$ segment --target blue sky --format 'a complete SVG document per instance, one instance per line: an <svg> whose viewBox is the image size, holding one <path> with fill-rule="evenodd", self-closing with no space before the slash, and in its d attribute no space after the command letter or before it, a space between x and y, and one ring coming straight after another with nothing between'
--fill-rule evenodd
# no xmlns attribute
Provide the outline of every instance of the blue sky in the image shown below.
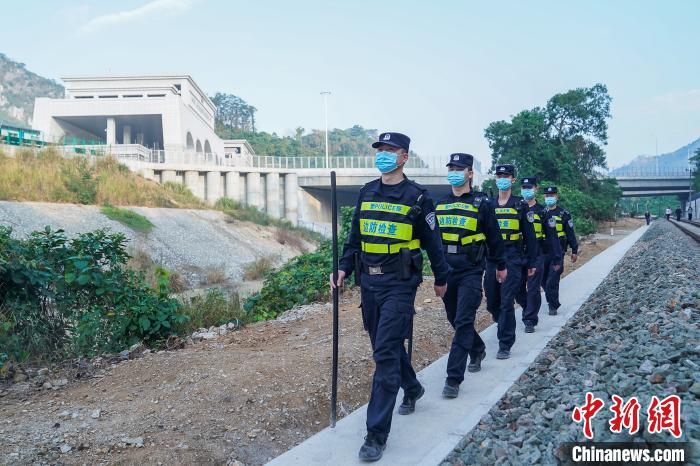
<svg viewBox="0 0 700 466"><path fill-rule="evenodd" d="M492 121L506 119L523 109L544 104L552 94L600 82L607 84L613 103L607 151L610 166L616 167L640 154L650 154L668 152L700 137L700 2L692 0L660 1L414 1L222 1L192 0L48 1L13 2L12 8L3 8L0 51L41 75L57 79L65 75L190 73L207 93L221 91L235 93L257 107L259 128L290 135L295 127L318 128L324 126L321 90L330 89L329 118L331 127L348 127L356 123L373 129L401 131L412 137L412 147L420 153L438 155L458 151L472 152L485 162L491 159L482 131Z"/></svg>

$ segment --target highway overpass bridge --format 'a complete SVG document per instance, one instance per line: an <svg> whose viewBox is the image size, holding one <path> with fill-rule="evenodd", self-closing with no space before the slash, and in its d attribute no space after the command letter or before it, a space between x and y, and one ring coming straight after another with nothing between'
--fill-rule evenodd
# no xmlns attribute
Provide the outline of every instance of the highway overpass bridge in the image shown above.
<svg viewBox="0 0 700 466"><path fill-rule="evenodd" d="M623 197L646 197L669 196L678 196L682 201L686 201L690 197L691 173L688 169L664 169L654 170L628 170L608 175L614 177L617 181L623 193Z"/></svg>
<svg viewBox="0 0 700 466"><path fill-rule="evenodd" d="M330 202L330 171L335 169L337 176L339 206L355 205L359 189L366 183L376 178L378 174L374 166L374 157L330 157L327 162L324 157L282 157L252 156L224 158L209 154L154 150L135 144L117 144L109 146L80 146L79 154L111 155L145 177L161 183L170 182L184 184L198 197L213 205L221 197L230 198L243 204L253 206L267 213L274 218L284 218L295 224L328 225L331 219ZM674 195L684 201L689 198L690 172L684 169L664 170L629 170L607 174L617 179L625 197L659 196ZM407 176L430 189L435 200L448 192L446 157L424 157L411 157L406 167ZM485 178L478 163L475 167L475 184L481 185ZM74 155L74 147L65 146L66 156ZM5 152L11 155L13 146L6 146Z"/></svg>
<svg viewBox="0 0 700 466"><path fill-rule="evenodd" d="M236 159L224 159L193 154L157 151L145 155L143 150L136 151L123 145L116 145L109 148L109 153L146 178L162 183L171 182L184 184L198 197L213 205L221 197L231 198L243 204L253 206L276 218L285 218L293 223L329 225L331 219L330 200L330 171L335 170L337 174L338 198L339 206L355 206L360 187L378 176L373 157L330 157L328 161L323 157L278 157L258 156ZM448 192L446 164L448 157L414 157L409 159L405 170L408 177L429 188L435 198ZM475 165L475 184L481 184L483 180L479 165Z"/></svg>

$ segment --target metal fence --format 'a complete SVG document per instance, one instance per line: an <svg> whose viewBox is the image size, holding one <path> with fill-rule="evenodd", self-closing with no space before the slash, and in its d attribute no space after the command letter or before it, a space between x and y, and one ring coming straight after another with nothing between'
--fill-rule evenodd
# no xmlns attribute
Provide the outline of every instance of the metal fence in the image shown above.
<svg viewBox="0 0 700 466"><path fill-rule="evenodd" d="M639 168L629 168L614 170L608 172L608 177L619 178L689 178L691 174L690 168L662 168L650 167L646 168L643 167Z"/></svg>

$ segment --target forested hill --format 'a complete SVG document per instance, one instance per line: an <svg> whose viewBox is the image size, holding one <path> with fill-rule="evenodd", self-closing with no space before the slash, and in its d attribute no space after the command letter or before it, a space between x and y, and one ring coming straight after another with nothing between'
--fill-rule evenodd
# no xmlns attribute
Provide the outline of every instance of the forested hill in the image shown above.
<svg viewBox="0 0 700 466"><path fill-rule="evenodd" d="M684 169L688 167L688 157L693 155L700 147L700 137L694 141L672 152L656 156L642 155L638 156L628 163L611 171L612 175L621 174L630 170L641 170L656 169L657 166L660 169Z"/></svg>
<svg viewBox="0 0 700 466"><path fill-rule="evenodd" d="M275 133L262 132L257 130L255 116L257 109L239 97L231 94L217 93L211 98L217 108L216 131L219 136L225 139L247 139L253 147L257 155L286 156L323 156L325 152L325 139L323 131L313 129L309 131L301 127L297 127L294 136L280 136ZM329 141L330 151L333 156L373 156L375 151L371 147L372 142L377 140L378 134L377 129L367 129L359 125L346 129L333 129L329 131Z"/></svg>
<svg viewBox="0 0 700 466"><path fill-rule="evenodd" d="M13 61L5 55L0 52L0 120L5 120L10 122L27 124L31 122L35 97L62 97L64 93L64 87L50 79L45 78L27 70L24 64Z"/></svg>

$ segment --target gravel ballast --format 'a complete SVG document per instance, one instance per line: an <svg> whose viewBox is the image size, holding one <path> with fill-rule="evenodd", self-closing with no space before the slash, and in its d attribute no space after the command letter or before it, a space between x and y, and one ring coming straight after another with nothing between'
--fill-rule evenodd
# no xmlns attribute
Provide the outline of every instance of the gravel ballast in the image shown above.
<svg viewBox="0 0 700 466"><path fill-rule="evenodd" d="M505 465L556 464L564 458L562 443L586 441L582 424L574 423L571 415L574 407L585 404L585 392L591 392L606 403L593 420L594 441L599 442L691 442L695 462L700 441L700 329L700 246L666 221L656 221L620 262L590 298L507 392L443 461L443 465L490 464ZM661 399L673 394L681 397L681 417L682 437L676 440L666 431L654 435L647 432L647 409L653 395ZM641 403L639 432L631 436L624 430L618 434L611 433L607 422L612 418L612 395L618 395L626 401L635 395Z"/></svg>

